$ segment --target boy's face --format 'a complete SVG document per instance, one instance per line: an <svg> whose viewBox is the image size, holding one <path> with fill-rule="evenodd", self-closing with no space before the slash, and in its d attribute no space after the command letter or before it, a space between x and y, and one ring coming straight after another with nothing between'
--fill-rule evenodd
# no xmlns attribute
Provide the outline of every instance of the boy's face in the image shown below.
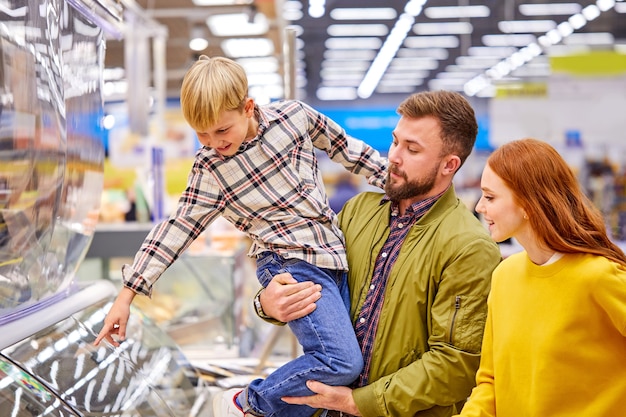
<svg viewBox="0 0 626 417"><path fill-rule="evenodd" d="M196 131L199 141L203 146L214 149L223 156L231 156L235 154L244 140L255 138L257 131L257 122L254 117L254 100L247 97L243 111L235 110L226 111L222 112L216 124L203 131Z"/></svg>

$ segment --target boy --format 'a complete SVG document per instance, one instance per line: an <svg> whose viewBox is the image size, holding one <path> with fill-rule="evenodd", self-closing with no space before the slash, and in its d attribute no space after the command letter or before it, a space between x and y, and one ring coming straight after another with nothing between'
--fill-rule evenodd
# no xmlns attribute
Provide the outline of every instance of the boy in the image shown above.
<svg viewBox="0 0 626 417"><path fill-rule="evenodd" d="M281 367L264 379L255 379L243 390L229 390L214 397L214 416L277 415L294 417L312 415L315 410L307 406L289 405L280 400L284 396L304 396L312 393L304 384L311 379L320 380L330 385L347 385L357 378L364 364L349 315L349 296L346 280L347 265L343 237L334 212L330 209L315 155L315 148L323 150L333 159L354 173L368 176L372 185L383 187L388 162L368 145L349 136L334 122L300 101L284 101L258 107L248 95L247 77L241 65L227 58L201 56L185 76L181 90L181 106L185 119L196 132L202 147L197 153L187 186L181 197L175 214L153 228L136 255L132 266L126 265L122 269L124 286L106 318L95 344L104 338L117 346L111 335L116 334L124 340L130 305L136 293L150 294L153 283L209 225L220 214L251 237L253 242L248 254L257 259L257 277L264 287L277 273L290 272L297 280L314 282L322 287L322 297L312 313L288 324L302 346L304 354Z"/></svg>

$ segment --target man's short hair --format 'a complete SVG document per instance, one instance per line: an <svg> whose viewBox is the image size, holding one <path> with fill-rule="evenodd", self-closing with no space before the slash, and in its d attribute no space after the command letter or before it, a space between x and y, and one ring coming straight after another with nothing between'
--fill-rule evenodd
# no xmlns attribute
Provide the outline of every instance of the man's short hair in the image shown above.
<svg viewBox="0 0 626 417"><path fill-rule="evenodd" d="M441 130L441 137L443 144L443 152L447 154L456 154L463 164L472 150L475 143L478 131L478 126L473 108L465 97L457 92L436 90L416 93L411 95L398 106L397 111L401 116L408 118L417 118L431 116L439 119Z"/></svg>

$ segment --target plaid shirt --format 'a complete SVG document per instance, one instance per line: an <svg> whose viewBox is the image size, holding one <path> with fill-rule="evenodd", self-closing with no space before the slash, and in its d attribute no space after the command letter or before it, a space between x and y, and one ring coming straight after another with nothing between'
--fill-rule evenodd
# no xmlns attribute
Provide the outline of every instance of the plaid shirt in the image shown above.
<svg viewBox="0 0 626 417"><path fill-rule="evenodd" d="M253 240L248 256L253 257L265 251L271 251L287 258L298 258L322 268L348 270L343 235L338 226L336 215L330 208L315 153L315 148L325 151L333 161L340 163L351 172L368 177L370 184L383 188L387 170L387 161L368 145L351 137L336 123L300 101L283 101L256 108L255 114L259 123L257 137L243 143L235 155L226 157L205 146L198 151L188 179L187 187L180 199L175 214L152 229L136 255L132 266L124 265L122 269L124 285L138 292L150 295L152 286L160 276L220 214Z"/></svg>
<svg viewBox="0 0 626 417"><path fill-rule="evenodd" d="M390 225L390 233L375 262L374 271L371 282L370 288L356 322L355 327L356 335L363 354L364 362L364 369L355 384L360 387L368 384L369 372L371 361L373 344L378 326L379 316L383 303L387 280L396 261L405 238L413 225L431 208L443 193L415 203L408 207L404 215L400 217L398 204L392 202ZM382 199L381 205L390 199L386 196Z"/></svg>

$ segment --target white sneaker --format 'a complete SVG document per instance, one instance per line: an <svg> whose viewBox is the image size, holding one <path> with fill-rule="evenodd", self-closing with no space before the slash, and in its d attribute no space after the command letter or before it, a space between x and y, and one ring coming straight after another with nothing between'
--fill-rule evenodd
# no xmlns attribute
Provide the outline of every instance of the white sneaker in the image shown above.
<svg viewBox="0 0 626 417"><path fill-rule="evenodd" d="M245 415L241 407L236 403L235 398L238 394L242 392L242 388L234 388L216 393L213 398L213 417L244 417Z"/></svg>

